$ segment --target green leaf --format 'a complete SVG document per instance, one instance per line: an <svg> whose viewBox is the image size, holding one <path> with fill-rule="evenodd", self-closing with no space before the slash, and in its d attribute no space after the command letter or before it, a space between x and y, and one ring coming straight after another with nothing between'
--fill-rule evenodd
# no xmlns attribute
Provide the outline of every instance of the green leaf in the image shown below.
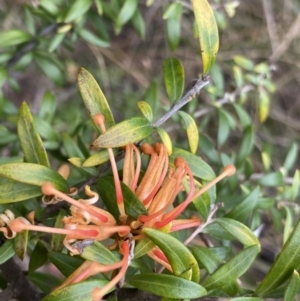
<svg viewBox="0 0 300 301"><path fill-rule="evenodd" d="M25 258L27 249L28 241L28 231L26 230L19 233L18 233L14 239L14 248L17 256L22 260Z"/></svg>
<svg viewBox="0 0 300 301"><path fill-rule="evenodd" d="M105 124L106 128L109 128L115 124L114 119L109 106L105 97L102 91L94 78L88 71L83 68L81 68L78 75L78 79L79 89L83 99L86 108L91 118L95 115L99 113L105 116Z"/></svg>
<svg viewBox="0 0 300 301"><path fill-rule="evenodd" d="M43 119L38 116L33 116L34 123L38 132L42 138L43 138L49 141L58 141L59 139L57 132L53 129L53 127L50 123Z"/></svg>
<svg viewBox="0 0 300 301"><path fill-rule="evenodd" d="M35 127L31 113L29 108L26 102L23 102L20 108L18 118L18 134L21 145L24 155L25 161L31 163L35 163L49 167L50 166L47 154L44 148L43 143Z"/></svg>
<svg viewBox="0 0 300 301"><path fill-rule="evenodd" d="M105 48L110 46L110 43L107 41L100 38L96 35L90 31L84 28L83 28L78 31L79 36L86 41L91 44L96 46Z"/></svg>
<svg viewBox="0 0 300 301"><path fill-rule="evenodd" d="M184 89L184 84L185 78L184 69L182 64L178 59L174 58L166 58L163 62L163 74L165 87L169 98L171 102L174 102L179 100L182 96Z"/></svg>
<svg viewBox="0 0 300 301"><path fill-rule="evenodd" d="M118 219L119 217L119 212L116 206L116 192L113 177L109 176L104 176L97 182L100 194L104 202L110 213ZM121 186L123 194L125 211L127 214L136 219L137 219L139 215L147 215L148 213L146 209L140 201L132 191L125 184L121 182Z"/></svg>
<svg viewBox="0 0 300 301"><path fill-rule="evenodd" d="M176 157L181 157L184 159L191 169L194 176L204 180L210 181L214 179L215 178L215 174L211 167L204 161L197 156L190 153L182 149L176 148L174 146L172 154L170 157L170 163L172 163Z"/></svg>
<svg viewBox="0 0 300 301"><path fill-rule="evenodd" d="M43 53L43 55L39 53L35 53L34 57L37 64L41 69L47 77L48 77L56 84L60 86L62 86L64 82L65 79L61 69L60 68L60 67L55 60L51 59L45 55Z"/></svg>
<svg viewBox="0 0 300 301"><path fill-rule="evenodd" d="M145 23L143 17L140 12L139 10L136 10L132 18L131 19L132 24L135 30L141 39L143 40L145 39L146 31Z"/></svg>
<svg viewBox="0 0 300 301"><path fill-rule="evenodd" d="M95 4L96 5L98 14L101 15L103 14L103 9L102 5L101 0L94 0Z"/></svg>
<svg viewBox="0 0 300 301"><path fill-rule="evenodd" d="M197 150L199 142L199 134L197 125L195 121L190 115L183 111L178 111L178 113L181 117L185 124L185 128L187 132L188 139L190 148L192 154L195 154Z"/></svg>
<svg viewBox="0 0 300 301"><path fill-rule="evenodd" d="M28 163L14 163L10 164L5 164L0 166L0 176L14 180L19 182L33 185L38 186L42 186L45 182L50 182L59 190L64 192L68 192L68 186L66 180L57 172L47 167L38 164Z"/></svg>
<svg viewBox="0 0 300 301"><path fill-rule="evenodd" d="M40 187L28 184L18 182L13 180L9 180L3 184L0 184L0 204L12 203L21 201L33 198L42 195L42 193Z"/></svg>
<svg viewBox="0 0 300 301"><path fill-rule="evenodd" d="M6 240L2 246L0 248L0 264L2 264L9 260L11 258L15 255L14 243L13 240Z"/></svg>
<svg viewBox="0 0 300 301"><path fill-rule="evenodd" d="M134 117L127 120L122 121L109 129L103 134L98 137L92 144L93 147L102 148L108 148L124 146L131 143L137 142L149 136L153 131L153 127L146 118L140 117Z"/></svg>
<svg viewBox="0 0 300 301"><path fill-rule="evenodd" d="M283 166L287 171L294 167L296 161L298 156L298 147L297 143L293 143L289 150L289 151L285 159Z"/></svg>
<svg viewBox="0 0 300 301"><path fill-rule="evenodd" d="M154 242L148 238L145 238L140 241L139 241L134 250L134 258L136 259L144 255L154 248L156 246Z"/></svg>
<svg viewBox="0 0 300 301"><path fill-rule="evenodd" d="M144 116L144 117L148 119L148 121L152 123L153 121L153 113L151 107L147 102L143 101L139 101L137 104L140 110Z"/></svg>
<svg viewBox="0 0 300 301"><path fill-rule="evenodd" d="M119 261L119 259L105 246L100 243L101 242L94 241L94 243L93 244L86 247L85 247L83 252L81 255L82 258L95 262L96 262L107 265L115 263Z"/></svg>
<svg viewBox="0 0 300 301"><path fill-rule="evenodd" d="M185 279L170 275L158 274L148 273L150 274L144 273L146 274L135 275L126 280L126 283L135 287L141 290L160 296L170 298L198 298L205 295L206 291L203 287L196 283Z"/></svg>
<svg viewBox="0 0 300 301"><path fill-rule="evenodd" d="M207 0L192 0L193 7L195 16L195 20L198 32L200 43L201 54L203 66L203 74L205 77L213 65L215 61L219 46L219 41L218 30L216 22L213 11L209 4Z"/></svg>
<svg viewBox="0 0 300 301"><path fill-rule="evenodd" d="M65 235L57 234L53 234L51 235L51 239L50 246L52 251L54 251L61 252L63 249L64 248L63 241L65 237ZM63 220L62 222L63 217L67 216L67 212L63 209L61 209L57 215L56 218L54 226L56 228L64 228L65 224L64 226Z"/></svg>
<svg viewBox="0 0 300 301"><path fill-rule="evenodd" d="M39 117L45 121L50 122L51 122L54 116L56 109L56 99L54 94L50 91L46 91L44 94L40 108L38 115Z"/></svg>
<svg viewBox="0 0 300 301"><path fill-rule="evenodd" d="M258 201L260 191L258 185L245 199L236 206L228 213L224 216L241 222L245 222L246 219L250 216L251 216L252 212L256 206Z"/></svg>
<svg viewBox="0 0 300 301"><path fill-rule="evenodd" d="M84 15L89 9L92 3L92 0L75 0L69 8L64 19L64 22L67 23L71 22Z"/></svg>
<svg viewBox="0 0 300 301"><path fill-rule="evenodd" d="M120 28L131 19L135 12L137 8L138 2L138 0L125 0L123 5L118 15L116 20L116 24L117 28Z"/></svg>
<svg viewBox="0 0 300 301"><path fill-rule="evenodd" d="M286 212L286 216L284 228L283 238L283 242L284 244L287 240L291 232L293 224L293 213L291 209L289 207L285 206L284 208Z"/></svg>
<svg viewBox="0 0 300 301"><path fill-rule="evenodd" d="M300 220L299 220L280 253L278 255L275 261L272 265L267 274L256 290L256 294L263 296L271 292L278 287L283 283L292 275L294 270L298 270L300 267L300 243L299 245L300 237Z"/></svg>
<svg viewBox="0 0 300 301"><path fill-rule="evenodd" d="M217 218L213 221L218 224L222 227L229 233L242 243L244 246L259 245L259 241L252 231L247 227L243 224L235 220L227 218Z"/></svg>
<svg viewBox="0 0 300 301"><path fill-rule="evenodd" d="M300 171L298 170L296 170L294 174L293 181L291 189L292 193L291 199L294 200L295 200L299 193L300 185ZM0 194L1 196L1 192Z"/></svg>
<svg viewBox="0 0 300 301"><path fill-rule="evenodd" d="M91 294L94 288L98 287L102 287L108 283L108 281L106 280L99 279L97 280L90 280L78 283L59 289L56 290L52 292L40 301L55 301L59 300L64 301L72 301L76 300L85 301L90 301L91 299Z"/></svg>
<svg viewBox="0 0 300 301"><path fill-rule="evenodd" d="M259 119L262 124L267 118L269 114L270 108L270 96L268 92L264 89L262 87L259 91L258 103L259 115Z"/></svg>
<svg viewBox="0 0 300 301"><path fill-rule="evenodd" d="M173 271L173 274L180 277L187 271L191 269L192 271L192 276L191 280L195 282L199 282L200 276L200 270L198 264L196 260L190 251L190 250L174 237L164 232L149 228L144 228L143 231L146 235L149 238L159 247L168 259Z"/></svg>
<svg viewBox="0 0 300 301"><path fill-rule="evenodd" d="M53 289L55 287L61 284L61 280L54 276L48 273L35 272L28 274L27 278L32 282L45 293L50 293Z"/></svg>
<svg viewBox="0 0 300 301"><path fill-rule="evenodd" d="M203 229L203 233L206 233L216 238L223 240L234 240L235 238L234 236L218 224L216 223L212 223L208 225Z"/></svg>
<svg viewBox="0 0 300 301"><path fill-rule="evenodd" d="M250 60L242 56L238 55L233 58L233 59L237 65L238 65L246 70L251 71L254 69L254 63Z"/></svg>
<svg viewBox="0 0 300 301"><path fill-rule="evenodd" d="M47 256L48 250L45 246L44 243L39 240L38 240L35 247L32 252L30 257L29 266L29 270L28 268L29 273L33 272L34 271L40 267L45 264L48 259L48 254Z"/></svg>
<svg viewBox="0 0 300 301"><path fill-rule="evenodd" d="M31 35L26 32L22 30L17 29L13 29L13 30L6 31L4 32L0 32L1 49L2 48L18 45L28 41L31 39Z"/></svg>
<svg viewBox="0 0 300 301"><path fill-rule="evenodd" d="M168 19L166 20L167 30L167 38L168 44L171 50L171 51L175 51L177 48L180 41L181 35L181 24L180 20L171 18L173 19Z"/></svg>
<svg viewBox="0 0 300 301"><path fill-rule="evenodd" d="M204 267L208 272L210 274L214 273L223 263L224 265L224 261L221 260L211 249L199 246L190 246L189 248L192 252L196 259L201 265L200 268Z"/></svg>
<svg viewBox="0 0 300 301"><path fill-rule="evenodd" d="M103 163L108 161L109 159L109 155L106 149L101 151L96 153L91 156L87 159L86 159L82 165L84 167L90 167L102 164ZM115 156L117 154L117 150L113 150Z"/></svg>
<svg viewBox="0 0 300 301"><path fill-rule="evenodd" d="M163 15L163 19L179 19L181 18L182 10L182 4L180 3L171 3L167 8Z"/></svg>
<svg viewBox="0 0 300 301"><path fill-rule="evenodd" d="M83 264L84 260L82 258L75 256L73 257L67 254L62 253L53 251L48 254L48 257L51 263L53 263L62 274L66 277L67 277L73 273L79 266Z"/></svg>
<svg viewBox="0 0 300 301"><path fill-rule="evenodd" d="M248 126L244 129L243 133L243 137L237 157L237 164L240 164L252 151L254 144L254 131L252 126Z"/></svg>
<svg viewBox="0 0 300 301"><path fill-rule="evenodd" d="M218 146L222 146L226 141L228 137L230 132L230 128L228 120L226 114L224 113L222 109L218 110L219 119L218 134Z"/></svg>
<svg viewBox="0 0 300 301"><path fill-rule="evenodd" d="M216 288L220 288L234 281L246 272L252 263L255 259L260 249L259 245L253 245L246 248L241 251L227 262L227 263L223 265L215 272L205 281L204 281L203 285L207 290L211 290Z"/></svg>
<svg viewBox="0 0 300 301"><path fill-rule="evenodd" d="M56 33L52 39L51 40L49 45L48 50L50 53L55 51L64 40L66 35L66 33Z"/></svg>
<svg viewBox="0 0 300 301"><path fill-rule="evenodd" d="M283 176L281 172L279 171L277 172L273 172L265 175L260 178L259 179L258 181L260 185L264 186L273 187L271 186L275 187L279 186L283 184Z"/></svg>
<svg viewBox="0 0 300 301"><path fill-rule="evenodd" d="M293 301L295 297L298 293L300 286L300 278L298 273L295 269L286 288L283 301Z"/></svg>
<svg viewBox="0 0 300 301"><path fill-rule="evenodd" d="M259 297L235 297L237 298L232 298L227 301L262 301L263 299Z"/></svg>
<svg viewBox="0 0 300 301"><path fill-rule="evenodd" d="M167 147L168 155L171 156L172 152L172 142L170 137L166 131L162 128L158 127L159 128L155 128L155 129L160 137L164 145Z"/></svg>

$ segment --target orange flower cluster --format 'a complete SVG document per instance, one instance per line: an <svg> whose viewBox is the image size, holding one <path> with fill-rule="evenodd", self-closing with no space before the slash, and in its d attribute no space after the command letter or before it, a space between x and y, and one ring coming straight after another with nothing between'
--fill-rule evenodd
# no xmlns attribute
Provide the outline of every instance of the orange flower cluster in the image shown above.
<svg viewBox="0 0 300 301"><path fill-rule="evenodd" d="M200 226L200 220L195 217L188 219L176 219L192 201L226 176L231 176L235 171L234 165L227 166L222 174L199 190L195 191L194 179L190 168L183 158L176 158L174 164L176 168L169 168L169 161L166 147L162 144L157 143L153 146L142 144L141 149L143 154L150 156L149 164L142 180L138 183L141 166L141 157L139 149L133 144L126 145L122 180L138 198L147 210L148 215L141 215L134 221L126 215L121 187L120 179L112 149L108 149L113 173L116 192L116 200L120 214L118 221L107 211L93 205L99 198L98 194L92 191L89 186L85 186L85 193L90 198L75 200L71 197L77 193L72 189L70 195L58 191L52 183L45 183L42 187L42 191L50 200L70 202L70 216L63 217L64 229L34 225L22 217L15 218L10 211L0 215L0 229L7 238L13 238L15 233L26 230L65 234L64 245L73 254L80 254L80 250L72 245L75 241L88 239L100 241L113 237L123 257L120 262L109 265L103 265L95 262L87 261L70 276L65 281L59 288L82 281L95 274L119 269L119 271L108 284L101 288L94 288L92 295L93 300L100 300L123 278L132 257L134 242L144 239L143 228L148 227L159 229L165 227L170 231ZM190 187L185 200L175 208L168 212L179 192L183 190L182 182L188 176ZM166 257L161 250L156 247L147 254L172 272L172 269ZM105 132L103 115L98 114L93 118L100 127Z"/></svg>

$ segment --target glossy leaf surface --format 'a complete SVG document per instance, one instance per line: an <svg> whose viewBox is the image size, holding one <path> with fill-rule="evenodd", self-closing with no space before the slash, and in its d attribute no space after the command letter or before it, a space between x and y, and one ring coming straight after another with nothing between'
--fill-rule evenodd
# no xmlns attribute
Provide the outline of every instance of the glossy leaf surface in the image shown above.
<svg viewBox="0 0 300 301"><path fill-rule="evenodd" d="M93 147L102 148L110 148L124 146L131 143L137 142L149 136L153 131L153 127L146 118L140 117L134 117L119 123L114 126L110 128L103 134L98 137L92 144Z"/></svg>
<svg viewBox="0 0 300 301"><path fill-rule="evenodd" d="M286 288L283 301L293 301L299 290L300 286L300 278L298 273L295 269Z"/></svg>
<svg viewBox="0 0 300 301"><path fill-rule="evenodd" d="M197 156L190 153L182 149L176 148L174 146L172 154L170 157L170 163L174 163L173 162L176 157L183 157L191 169L195 177L199 177L201 179L209 181L215 178L215 174L211 167L204 161Z"/></svg>
<svg viewBox="0 0 300 301"><path fill-rule="evenodd" d="M244 246L259 245L259 241L251 230L243 224L235 220L227 218L216 218L214 222L218 224L222 227L229 233L242 243Z"/></svg>
<svg viewBox="0 0 300 301"><path fill-rule="evenodd" d="M182 64L178 59L174 58L166 58L163 62L163 74L165 87L169 98L171 102L174 102L179 100L182 96L184 89L184 83L185 79L184 70Z"/></svg>
<svg viewBox="0 0 300 301"><path fill-rule="evenodd" d="M298 270L300 267L300 222L299 220L293 231L290 235L288 240L284 245L282 251L279 253L267 274L256 290L256 294L263 296L274 290L287 280L293 273L294 270Z"/></svg>
<svg viewBox="0 0 300 301"><path fill-rule="evenodd" d="M158 127L157 129L156 127L156 130L160 137L163 143L167 148L168 153L169 157L172 153L172 142L170 137L166 131L162 128Z"/></svg>
<svg viewBox="0 0 300 301"><path fill-rule="evenodd" d="M57 172L47 167L38 164L28 163L14 163L10 164L5 164L0 166L0 176L8 178L22 183L29 184L37 186L42 186L45 182L50 182L59 190L65 192L68 190L68 186L66 180Z"/></svg>
<svg viewBox="0 0 300 301"><path fill-rule="evenodd" d="M114 119L109 106L105 97L101 89L92 75L88 71L81 67L78 77L78 81L79 89L83 99L86 108L91 117L99 113L104 115L106 128L109 128L115 124Z"/></svg>
<svg viewBox="0 0 300 301"><path fill-rule="evenodd" d="M26 32L22 30L16 29L12 29L14 30L5 31L0 33L1 48L2 47L7 47L17 45L28 41L31 39L31 35Z"/></svg>
<svg viewBox="0 0 300 301"><path fill-rule="evenodd" d="M203 285L207 290L209 290L222 287L234 281L246 272L252 263L255 259L260 249L258 245L253 245L241 251L227 262L227 263L223 265L204 282Z"/></svg>
<svg viewBox="0 0 300 301"><path fill-rule="evenodd" d="M219 46L219 41L218 30L214 14L207 0L192 0L193 8L195 16L195 20L198 32L200 43L201 54L203 66L203 75L207 74L213 65L215 61Z"/></svg>
<svg viewBox="0 0 300 301"><path fill-rule="evenodd" d="M42 193L40 187L24 183L22 183L12 180L10 180L2 184L0 184L0 204L12 203L21 201L36 197L42 195Z"/></svg>
<svg viewBox="0 0 300 301"><path fill-rule="evenodd" d="M190 115L183 111L178 111L178 113L181 117L184 122L186 131L187 133L190 149L192 154L195 154L197 150L199 142L199 135L198 128L195 121Z"/></svg>
<svg viewBox="0 0 300 301"><path fill-rule="evenodd" d="M147 102L143 101L139 101L137 104L140 110L144 116L144 117L148 119L149 122L153 122L153 113L151 107Z"/></svg>
<svg viewBox="0 0 300 301"><path fill-rule="evenodd" d="M118 219L119 217L119 212L116 206L116 194L114 181L112 176L106 176L99 179L98 184L100 189L100 193L106 206L113 215ZM121 186L123 194L125 211L127 214L136 219L137 219L139 215L148 215L146 208L142 204L135 194L128 188L128 186L121 182Z"/></svg>
<svg viewBox="0 0 300 301"><path fill-rule="evenodd" d="M2 246L0 248L0 264L2 264L8 260L15 255L15 253L14 244L12 240L6 240Z"/></svg>
<svg viewBox="0 0 300 301"><path fill-rule="evenodd" d="M35 163L49 167L50 166L47 154L44 148L43 143L35 127L31 113L29 108L26 102L23 102L21 106L19 111L18 122L18 134L24 156L26 162L31 163Z"/></svg>
<svg viewBox="0 0 300 301"><path fill-rule="evenodd" d="M160 296L170 298L198 298L206 294L206 290L200 285L194 282L185 279L170 275L159 274L155 274L151 273L147 274L135 275L126 280L126 283L144 291Z"/></svg>
<svg viewBox="0 0 300 301"><path fill-rule="evenodd" d="M62 253L58 252L50 252L48 255L50 262L54 264L65 277L67 277L73 273L84 261L83 259L77 256L72 257L67 254Z"/></svg>
<svg viewBox="0 0 300 301"><path fill-rule="evenodd" d="M81 255L82 258L95 262L96 262L107 265L114 263L119 261L119 259L105 246L99 242L95 241L92 245L85 247L83 252Z"/></svg>
<svg viewBox="0 0 300 301"><path fill-rule="evenodd" d="M102 287L108 283L108 282L109 281L100 279L98 280L90 280L71 285L60 289L58 289L52 292L40 301L58 301L56 300L71 301L77 300L84 301L91 301L91 294L94 288L97 287Z"/></svg>
<svg viewBox="0 0 300 301"><path fill-rule="evenodd" d="M192 276L191 280L197 282L199 281L200 277L200 270L198 264L196 260L190 251L190 250L174 237L166 233L150 228L144 228L143 231L146 235L149 238L161 249L168 259L172 267L174 275L179 276L179 277L183 274L190 269L192 269Z"/></svg>

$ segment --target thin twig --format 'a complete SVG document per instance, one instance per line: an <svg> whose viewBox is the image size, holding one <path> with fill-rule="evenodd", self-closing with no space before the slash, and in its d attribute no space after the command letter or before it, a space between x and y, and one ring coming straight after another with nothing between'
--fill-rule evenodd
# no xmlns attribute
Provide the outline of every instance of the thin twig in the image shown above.
<svg viewBox="0 0 300 301"><path fill-rule="evenodd" d="M213 217L216 212L218 209L220 205L218 204L214 204L212 207L210 212L205 223L202 224L198 226L190 236L185 240L184 245L188 245L198 234L202 232L205 227L213 222Z"/></svg>
<svg viewBox="0 0 300 301"><path fill-rule="evenodd" d="M206 86L209 82L209 78L207 77L202 77L197 80L197 81L195 85L184 95L182 99L181 99L171 107L169 111L165 112L167 113L154 123L153 122L153 127L158 127L160 126L173 115L182 107L190 101L197 95L195 94L199 94L202 88Z"/></svg>
<svg viewBox="0 0 300 301"><path fill-rule="evenodd" d="M279 42L278 35L276 26L276 22L274 22L273 14L272 9L272 5L270 0L262 0L265 15L267 24L267 28L271 45L272 50L272 54L274 54L278 46L278 40Z"/></svg>

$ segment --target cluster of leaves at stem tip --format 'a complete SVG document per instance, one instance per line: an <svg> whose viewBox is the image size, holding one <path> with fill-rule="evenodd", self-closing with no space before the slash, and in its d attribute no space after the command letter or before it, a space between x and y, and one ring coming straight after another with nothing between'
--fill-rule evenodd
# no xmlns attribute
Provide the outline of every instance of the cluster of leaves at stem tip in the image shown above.
<svg viewBox="0 0 300 301"><path fill-rule="evenodd" d="M108 102L93 76L83 68L79 71L78 84L86 108L98 137L90 141L95 151L86 148L82 140L75 143L69 135L64 136L64 145L69 161L82 177L72 188L69 181L70 167L65 163L56 171L52 167L36 124L41 125L45 112L38 118L33 117L25 101L20 107L17 123L18 136L25 162L10 162L0 165L0 229L6 240L0 248L0 264L15 255L24 260L28 249L32 249L28 278L48 294L42 301L79 299L84 300L99 300L120 286L137 288L159 296L164 300L194 299L207 295L230 296L232 300L254 301L281 293L285 300L292 300L299 290L300 280L298 272L300 259L300 222L291 230L291 220L285 230L285 243L264 279L253 288L249 289L239 284L239 280L249 269L260 251L260 243L256 235L246 223L249 213L273 206L274 200L262 198L259 186L250 191L238 204L221 217L213 217L220 205L216 204L216 184L228 176L228 185L237 180L233 163L240 169L247 169L247 158L253 146L253 129L241 106L234 106L245 127L244 134L239 153L236 158L223 155L222 162L225 168L217 177L209 164L196 155L199 143L198 127L192 116L179 108L193 99L208 82L207 75L213 70L218 48L218 30L213 11L206 0L192 0L202 59L202 76L188 92L184 94L184 68L177 58L168 58L163 61L163 76L167 95L172 105L169 111L155 122L151 106L143 100L137 104L144 117L133 117L116 124ZM177 113L186 129L190 150L173 147L170 137L160 125ZM93 1L76 1L61 19L60 35L51 45L51 51L64 39L64 34L75 24L78 17L89 9ZM196 245L193 239L202 232L222 241L238 240L243 247L235 255L227 245L212 248ZM124 5L115 19L115 31L119 32L124 24L134 15L136 25L140 15L136 14L137 1L124 1ZM233 122L230 115L224 110L219 110L220 126L218 136L218 146L224 145ZM250 61L238 55L235 59L237 66L234 70L238 88L243 88L241 69L258 72L264 65L252 66ZM31 39L22 31L17 31L1 36L8 47ZM35 271L49 261L57 267L67 279L63 280ZM269 105L266 96L267 84L261 89L260 114L261 123L267 118ZM171 3L163 18L170 20L169 27L178 21L179 3ZM78 34L90 42L102 47L107 45L79 26ZM300 180L297 172L290 192L291 198L296 198ZM151 145L144 142L153 132L157 133L162 142ZM268 183L281 174L275 173L261 180L261 185ZM288 168L295 152L293 147L284 165ZM40 233L51 233L50 241L42 239ZM58 73L52 68L49 75L59 81ZM58 212L54 217L47 211L52 205ZM142 158L149 158L142 173ZM98 11L102 9L102 1L95 1ZM21 210L20 203L25 203L27 215ZM101 198L101 206L93 205ZM121 171L116 164L122 160ZM109 169L113 174L103 175ZM36 60L42 62L43 58L37 56ZM51 9L44 0L43 6ZM208 151L213 159L215 153ZM193 232L177 231L189 229ZM170 47L176 43L170 40ZM45 72L45 64L40 63ZM110 295L111 300L117 296Z"/></svg>

